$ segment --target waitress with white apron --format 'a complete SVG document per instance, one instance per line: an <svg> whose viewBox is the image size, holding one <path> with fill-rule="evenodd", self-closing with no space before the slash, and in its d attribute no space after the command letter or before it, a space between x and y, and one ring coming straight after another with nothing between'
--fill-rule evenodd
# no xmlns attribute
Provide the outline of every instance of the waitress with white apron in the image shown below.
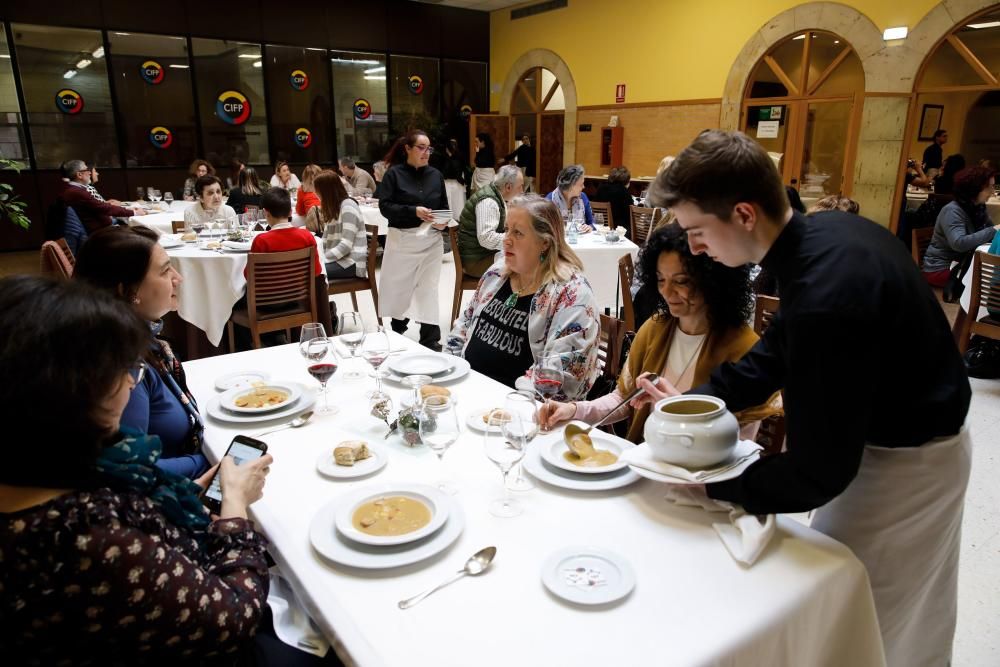
<svg viewBox="0 0 1000 667"><path fill-rule="evenodd" d="M376 192L381 214L389 221L379 287L381 315L392 318L391 329L401 334L405 332L411 318L420 324L420 344L436 351L441 351L441 333L439 325L438 288L442 258L442 239L440 231L446 228L445 224L433 225L432 209L449 209L443 174L428 163L432 150L429 136L421 130L414 130L397 141L391 153L392 166L387 170Z"/></svg>

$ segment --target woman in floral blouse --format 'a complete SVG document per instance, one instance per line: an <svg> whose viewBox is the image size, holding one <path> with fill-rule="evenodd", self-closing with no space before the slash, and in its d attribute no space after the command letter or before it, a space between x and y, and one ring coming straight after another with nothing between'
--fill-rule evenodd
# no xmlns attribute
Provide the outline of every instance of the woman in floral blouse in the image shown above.
<svg viewBox="0 0 1000 667"><path fill-rule="evenodd" d="M149 331L124 303L81 283L19 276L0 280L0 360L0 414L9 444L0 478L0 653L9 664L200 664L219 656L242 653L261 619L269 586L264 540L247 518L247 506L260 498L271 456L238 466L227 456L220 469L224 498L219 518L211 518L197 497L209 475L194 482L156 467L159 439L118 425L131 391L146 370L140 359L149 345Z"/></svg>
<svg viewBox="0 0 1000 667"><path fill-rule="evenodd" d="M465 357L474 369L512 387L530 388L534 364L544 360L557 365L563 371L562 386L556 397L561 401L585 398L596 374L599 323L591 287L582 274L582 263L565 241L564 227L555 204L536 195L523 195L512 200L508 208L502 258L483 274L472 301L455 322L447 343L449 352Z"/></svg>

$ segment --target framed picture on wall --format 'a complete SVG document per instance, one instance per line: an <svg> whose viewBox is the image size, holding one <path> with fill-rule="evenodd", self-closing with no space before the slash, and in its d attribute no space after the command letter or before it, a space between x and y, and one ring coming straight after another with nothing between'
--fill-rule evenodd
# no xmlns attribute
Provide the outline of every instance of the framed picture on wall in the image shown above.
<svg viewBox="0 0 1000 667"><path fill-rule="evenodd" d="M929 104L923 104L918 137L918 141L930 141L934 139L934 134L940 127L943 114L943 105Z"/></svg>

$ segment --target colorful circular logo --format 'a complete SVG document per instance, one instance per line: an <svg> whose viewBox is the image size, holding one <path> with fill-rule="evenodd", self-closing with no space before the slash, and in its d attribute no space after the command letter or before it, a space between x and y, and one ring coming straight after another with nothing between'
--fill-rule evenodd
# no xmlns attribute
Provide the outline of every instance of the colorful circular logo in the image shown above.
<svg viewBox="0 0 1000 667"><path fill-rule="evenodd" d="M216 115L227 124L236 125L244 124L250 118L251 112L251 106L247 97L237 90L228 90L223 92L218 96L216 106Z"/></svg>
<svg viewBox="0 0 1000 667"><path fill-rule="evenodd" d="M370 118L372 112L370 102L362 97L354 101L353 106L353 111L354 115L357 120L366 120Z"/></svg>
<svg viewBox="0 0 1000 667"><path fill-rule="evenodd" d="M472 113L472 109L471 105L467 104L463 104L460 108L460 114L463 119L468 119Z"/></svg>
<svg viewBox="0 0 1000 667"><path fill-rule="evenodd" d="M172 145L173 137L171 131L167 128L162 126L158 126L152 128L149 132L149 139L153 146L159 149L166 149Z"/></svg>
<svg viewBox="0 0 1000 667"><path fill-rule="evenodd" d="M296 69L291 72L289 80L292 88L298 91L303 91L307 89L309 85L309 77L302 69Z"/></svg>
<svg viewBox="0 0 1000 667"><path fill-rule="evenodd" d="M63 114L74 115L80 113L84 107L84 99L80 93L72 89L63 89L58 91L55 97L56 106Z"/></svg>
<svg viewBox="0 0 1000 667"><path fill-rule="evenodd" d="M297 145L302 148L308 148L311 144L313 139L310 131L306 128L298 128L295 132L294 140Z"/></svg>
<svg viewBox="0 0 1000 667"><path fill-rule="evenodd" d="M411 75L408 80L409 91L415 95L420 95L424 89L424 83L422 78L418 75Z"/></svg>
<svg viewBox="0 0 1000 667"><path fill-rule="evenodd" d="M165 74L165 69L158 62L151 60L146 60L140 67L140 73L142 77L148 84L155 85L159 84L163 81Z"/></svg>

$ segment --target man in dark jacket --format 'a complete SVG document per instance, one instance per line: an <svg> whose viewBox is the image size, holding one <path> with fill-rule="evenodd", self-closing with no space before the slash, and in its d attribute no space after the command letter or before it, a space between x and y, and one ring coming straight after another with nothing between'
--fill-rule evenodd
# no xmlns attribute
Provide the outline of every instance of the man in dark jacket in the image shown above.
<svg viewBox="0 0 1000 667"><path fill-rule="evenodd" d="M145 210L140 208L131 209L109 203L93 196L87 188L91 181L91 170L83 160L70 160L62 164L61 168L64 180L62 187L57 196L65 206L72 207L89 234L113 224L113 217L124 218L145 215Z"/></svg>

